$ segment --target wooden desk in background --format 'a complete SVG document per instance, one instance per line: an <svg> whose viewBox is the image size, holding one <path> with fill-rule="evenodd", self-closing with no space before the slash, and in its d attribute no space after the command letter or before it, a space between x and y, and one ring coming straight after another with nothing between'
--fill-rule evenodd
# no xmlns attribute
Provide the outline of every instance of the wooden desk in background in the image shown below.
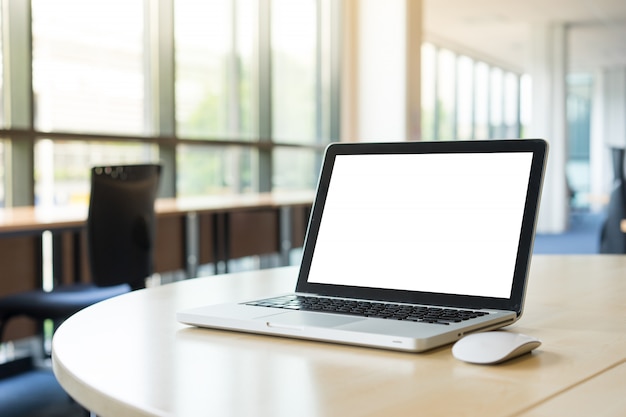
<svg viewBox="0 0 626 417"><path fill-rule="evenodd" d="M188 277L195 276L199 265L215 263L219 272L226 272L227 260L249 256L276 253L281 254L285 263L290 249L302 245L314 194L310 192L288 193L269 193L170 199L158 199L156 205L155 273L185 270ZM84 230L88 207L54 208L18 207L0 209L0 295L41 287L43 266L41 236L44 231L52 231L54 246L53 276L66 282L89 278ZM32 323L19 319L11 321L5 336L5 340L31 336L35 330Z"/></svg>
<svg viewBox="0 0 626 417"><path fill-rule="evenodd" d="M619 417L626 415L624 388L626 366L626 256L535 256L532 263L524 316L509 329L537 337L544 343L532 353L497 366L470 365L452 358L450 345L420 354L404 353L274 337L187 327L176 322L176 310L211 303L266 296L277 291L292 291L298 270L294 267L192 279L126 294L85 309L64 322L53 338L53 368L60 383L77 401L101 417L150 416L342 416L509 416L532 417L601 415Z"/></svg>

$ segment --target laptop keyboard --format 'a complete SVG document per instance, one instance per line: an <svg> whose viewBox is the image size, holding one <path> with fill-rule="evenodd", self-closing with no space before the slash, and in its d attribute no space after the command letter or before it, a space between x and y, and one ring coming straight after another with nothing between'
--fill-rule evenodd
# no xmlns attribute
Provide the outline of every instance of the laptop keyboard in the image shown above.
<svg viewBox="0 0 626 417"><path fill-rule="evenodd" d="M316 297L293 295L272 298L244 303L255 306L279 308L293 310L312 311L388 319L430 323L445 325L456 323L490 314L484 311L460 310L447 308L416 306L404 304L400 304L350 300L324 297Z"/></svg>

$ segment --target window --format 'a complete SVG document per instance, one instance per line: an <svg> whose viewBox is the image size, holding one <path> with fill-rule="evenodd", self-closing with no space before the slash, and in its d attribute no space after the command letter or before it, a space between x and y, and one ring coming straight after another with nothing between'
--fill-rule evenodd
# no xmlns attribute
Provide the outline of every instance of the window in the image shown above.
<svg viewBox="0 0 626 417"><path fill-rule="evenodd" d="M516 74L509 72L505 73L504 86L504 97L505 101L503 118L504 122L504 137L511 138L520 137L520 110L519 106L520 100L520 83L519 78Z"/></svg>
<svg viewBox="0 0 626 417"><path fill-rule="evenodd" d="M316 128L316 119L317 57L317 15L316 2L312 0L273 0L271 9L272 87L272 133L276 142L299 143L314 142L317 135Z"/></svg>
<svg viewBox="0 0 626 417"><path fill-rule="evenodd" d="M89 2L32 0L33 36L33 85L35 96L35 129L42 131L56 131L93 133L142 134L144 129L143 12L143 0L93 0ZM111 22L115 22L115 30L111 26Z"/></svg>
<svg viewBox="0 0 626 417"><path fill-rule="evenodd" d="M92 165L165 161L166 196L190 196L278 189L315 188L322 149L331 137L338 138L339 44L339 13L341 9L333 0L256 1L252 0L165 0L153 3L142 0L93 0L88 2L33 0L20 8L7 8L21 24L20 42L27 38L32 50L19 65L29 72L32 57L32 73L19 97L21 105L32 111L18 135L7 140L26 140L26 153L32 146L35 157L32 166L35 179L34 196L25 188L9 191L27 203L61 205L86 202L89 188L89 169ZM0 204L4 204L4 172L6 165L0 165ZM26 171L31 169L31 161L23 161ZM7 151L0 141L0 157ZM0 107L0 125L5 121Z"/></svg>
<svg viewBox="0 0 626 417"><path fill-rule="evenodd" d="M532 91L531 76L525 74L520 77L519 103L520 107L519 113L520 133L520 137L527 137L526 133L531 123L532 117L532 106L531 99Z"/></svg>
<svg viewBox="0 0 626 417"><path fill-rule="evenodd" d="M585 73L572 73L567 76L567 93L568 151L566 169L568 185L572 194L572 206L577 209L588 209L592 202L590 198L591 186L591 166L590 162L591 154L590 144L591 130L591 109L593 90L593 77Z"/></svg>
<svg viewBox="0 0 626 417"><path fill-rule="evenodd" d="M431 43L423 43L421 50L421 100L422 118L421 122L422 126L422 137L426 140L435 139L436 116L435 112L436 102L436 78L435 74L436 70L436 48Z"/></svg>
<svg viewBox="0 0 626 417"><path fill-rule="evenodd" d="M422 135L424 139L447 140L459 139L463 140L519 137L521 129L521 111L520 107L521 97L520 76L514 73L472 58L425 42L422 46L422 84Z"/></svg>
<svg viewBox="0 0 626 417"><path fill-rule="evenodd" d="M42 139L37 141L35 148L35 204L45 206L63 206L76 204L80 205L88 203L90 185L89 181L90 167L100 165L128 164L159 159L157 146L128 142L91 142Z"/></svg>
<svg viewBox="0 0 626 417"><path fill-rule="evenodd" d="M250 0L218 0L214 1L178 0L175 4L175 50L176 80L175 84L177 137L189 139L258 141L257 117L258 73L253 61L260 54L257 47L258 31L258 2ZM256 191L258 180L255 168L258 164L257 152L250 149L227 146L206 147L193 145L179 145L176 150L178 171L176 186L178 196L238 193Z"/></svg>
<svg viewBox="0 0 626 417"><path fill-rule="evenodd" d="M177 150L177 164L179 168L176 181L178 196L187 196L218 195L252 192L258 190L258 176L256 175L258 163L258 153L253 149L231 146L223 146L205 147L197 145L178 145Z"/></svg>
<svg viewBox="0 0 626 417"><path fill-rule="evenodd" d="M145 132L143 44L143 0L112 1L108 0L93 0L89 2L32 0L33 35L33 86L35 97L35 129L44 132L69 132L138 135ZM86 202L89 192L89 168L94 165L105 164L134 163L159 158L155 146L135 143L111 142L88 143L63 140L40 139L35 144L35 205L63 205ZM111 22L115 22L115 30L111 30Z"/></svg>
<svg viewBox="0 0 626 417"><path fill-rule="evenodd" d="M491 68L489 76L490 87L489 90L490 94L489 99L489 123L490 129L489 138L503 138L503 109L504 105L503 80L502 70L498 68Z"/></svg>
<svg viewBox="0 0 626 417"><path fill-rule="evenodd" d="M327 35L331 33L329 16L330 6L329 1L299 0L273 0L271 10L271 48L272 52L271 63L272 76L271 81L272 99L271 103L272 137L276 143L303 144L328 143L330 137L328 103L330 86L326 77L330 64L330 49L328 45L331 40ZM274 150L272 161L272 188L276 190L298 190L315 188L321 162L321 154L320 150L290 148L283 148Z"/></svg>
<svg viewBox="0 0 626 417"><path fill-rule="evenodd" d="M464 140L473 138L474 133L473 131L474 117L473 110L474 88L473 78L474 72L474 65L473 60L466 56L460 56L457 60L457 90L456 94L457 110L457 138Z"/></svg>
<svg viewBox="0 0 626 417"><path fill-rule="evenodd" d="M273 171L273 189L280 191L297 190L314 189L316 186L322 159L320 154L309 150L305 150L288 148L283 148L275 150L275 163Z"/></svg>
<svg viewBox="0 0 626 417"><path fill-rule="evenodd" d="M437 81L437 88L438 92L437 99L437 116L438 125L437 138L441 140L450 140L455 139L456 134L455 129L456 114L455 110L456 100L455 92L456 86L455 56L450 50L440 49L438 53Z"/></svg>
<svg viewBox="0 0 626 417"><path fill-rule="evenodd" d="M475 85L474 108L475 117L474 138L477 139L489 139L489 133L489 68L484 62L478 62L475 67L474 80Z"/></svg>
<svg viewBox="0 0 626 417"><path fill-rule="evenodd" d="M253 59L258 53L255 43L257 36L256 18L258 11L255 1L214 0L210 1L177 0L175 6L176 120L178 137L213 139L241 139L250 140L256 137L254 122L255 93L258 88L257 78L254 70Z"/></svg>

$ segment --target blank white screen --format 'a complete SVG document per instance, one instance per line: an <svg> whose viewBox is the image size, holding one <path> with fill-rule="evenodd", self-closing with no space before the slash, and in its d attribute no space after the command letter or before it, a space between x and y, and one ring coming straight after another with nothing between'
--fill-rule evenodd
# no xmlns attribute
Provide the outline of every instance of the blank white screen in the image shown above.
<svg viewBox="0 0 626 417"><path fill-rule="evenodd" d="M508 298L510 294L533 153L468 153L456 154L337 155L310 270L308 282L379 288Z"/></svg>

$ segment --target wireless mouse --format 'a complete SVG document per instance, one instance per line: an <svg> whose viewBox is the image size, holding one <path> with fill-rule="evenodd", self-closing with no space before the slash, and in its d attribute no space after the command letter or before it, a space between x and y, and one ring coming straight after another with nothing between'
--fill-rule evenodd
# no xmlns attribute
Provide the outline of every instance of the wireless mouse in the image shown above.
<svg viewBox="0 0 626 417"><path fill-rule="evenodd" d="M541 341L533 337L527 335L505 331L490 331L470 334L457 341L452 348L452 353L454 357L462 361L477 364L497 364L529 352L541 345Z"/></svg>

